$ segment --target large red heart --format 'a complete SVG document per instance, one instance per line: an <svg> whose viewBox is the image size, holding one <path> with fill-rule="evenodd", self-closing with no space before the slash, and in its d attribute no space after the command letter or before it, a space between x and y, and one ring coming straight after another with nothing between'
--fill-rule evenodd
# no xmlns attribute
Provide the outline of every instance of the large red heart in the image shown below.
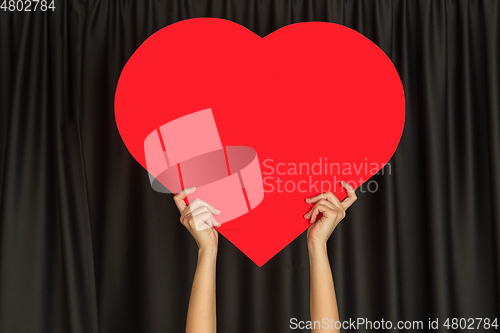
<svg viewBox="0 0 500 333"><path fill-rule="evenodd" d="M124 67L117 86L115 98L115 114L117 126L125 144L135 159L145 168L144 141L147 135L162 125L196 111L212 108L223 145L249 146L257 151L264 180L265 198L261 204L245 215L223 225L219 231L260 267L310 226L303 216L310 208L303 199L330 189L342 200L347 194L337 183L343 179L358 187L384 166L395 152L404 128L405 106L403 86L393 64L380 48L358 32L338 24L321 22L298 23L286 26L262 38L242 26L227 20L212 18L197 18L178 22L160 30L148 38L135 52ZM373 192L377 184L371 184Z"/></svg>

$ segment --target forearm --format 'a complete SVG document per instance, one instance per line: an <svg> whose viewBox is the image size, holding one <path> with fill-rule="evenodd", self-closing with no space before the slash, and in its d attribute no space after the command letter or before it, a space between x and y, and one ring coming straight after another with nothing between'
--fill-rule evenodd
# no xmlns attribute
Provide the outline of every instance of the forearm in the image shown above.
<svg viewBox="0 0 500 333"><path fill-rule="evenodd" d="M339 319L337 304L332 274L327 252L326 244L319 245L309 245L310 275L310 313L312 322L316 321L322 324L325 317L331 324L331 320L338 321ZM313 329L312 332L324 332L328 331L339 332L340 330L333 329L330 325L330 329Z"/></svg>
<svg viewBox="0 0 500 333"><path fill-rule="evenodd" d="M187 316L186 329L186 333L208 333L216 332L216 264L217 250L200 250L198 254L198 261L193 282Z"/></svg>

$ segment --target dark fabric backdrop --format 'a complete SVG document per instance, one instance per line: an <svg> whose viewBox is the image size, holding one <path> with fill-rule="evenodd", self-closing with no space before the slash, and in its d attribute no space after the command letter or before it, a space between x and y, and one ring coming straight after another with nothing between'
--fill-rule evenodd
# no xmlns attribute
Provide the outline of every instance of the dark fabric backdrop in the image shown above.
<svg viewBox="0 0 500 333"><path fill-rule="evenodd" d="M271 1L267 0L111 1L57 1L54 13L0 13L0 333L55 332L183 332L197 253L196 244L178 220L178 213L170 196L152 191L146 171L132 158L120 138L114 119L114 92L121 69L137 47L155 31L185 18L208 16L233 20L262 36L291 23L316 20L339 23L359 31L380 46L392 60L400 74L406 93L406 122L402 140L390 163L392 173L374 176L380 187L376 193L363 193L328 242L341 319L362 317L372 320L418 320L499 316L500 232L500 33L499 4L498 0L388 1ZM221 236L217 275L217 309L219 332L289 332L289 318L309 319L309 269L305 233L260 269Z"/></svg>

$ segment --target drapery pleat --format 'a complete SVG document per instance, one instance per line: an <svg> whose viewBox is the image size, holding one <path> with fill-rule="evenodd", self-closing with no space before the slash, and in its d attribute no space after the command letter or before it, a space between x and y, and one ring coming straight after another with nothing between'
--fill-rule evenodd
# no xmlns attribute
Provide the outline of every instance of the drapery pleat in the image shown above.
<svg viewBox="0 0 500 333"><path fill-rule="evenodd" d="M57 13L0 13L1 71L2 175L0 205L1 237L0 268L0 332L97 332L97 303L88 199L80 123L81 58L86 9L82 2L56 4Z"/></svg>
<svg viewBox="0 0 500 333"><path fill-rule="evenodd" d="M306 21L325 21L346 25L371 39L393 60L406 90L406 123L400 145L383 173L371 178L379 184L376 193L358 191L358 200L328 242L341 320L356 318L422 321L426 326L429 318L497 318L500 314L500 3L496 0L387 0L373 1L351 0L314 1L302 0L201 0L95 1L73 0L57 3L55 12L14 13L0 10L0 332L183 332L197 253L196 244L178 220L178 213L171 196L154 192L149 185L146 171L132 158L120 138L114 119L114 92L122 67L141 43L157 30L183 19L207 16L228 19L243 25L262 37L288 24ZM219 332L289 332L290 318L309 320L309 265L304 233L260 269L224 238L220 237L217 279L217 311Z"/></svg>

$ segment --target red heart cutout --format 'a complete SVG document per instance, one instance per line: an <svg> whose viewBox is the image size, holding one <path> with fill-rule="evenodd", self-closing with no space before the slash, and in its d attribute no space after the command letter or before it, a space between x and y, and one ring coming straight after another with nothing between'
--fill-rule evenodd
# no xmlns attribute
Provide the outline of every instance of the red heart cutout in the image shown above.
<svg viewBox="0 0 500 333"><path fill-rule="evenodd" d="M144 141L147 135L164 124L191 113L208 108L212 110L223 145L246 146L256 149L263 174L265 197L261 204L245 215L223 225L218 230L260 267L310 226L303 216L311 207L303 199L330 189L341 200L347 195L337 182L344 180L358 187L384 166L395 152L404 128L405 106L403 86L394 65L381 49L360 33L341 25L323 22L310 22L288 25L262 38L242 26L227 20L212 18L198 18L181 21L163 28L148 38L135 52L124 67L117 86L115 98L115 115L118 128L124 142L133 157L145 168Z"/></svg>

